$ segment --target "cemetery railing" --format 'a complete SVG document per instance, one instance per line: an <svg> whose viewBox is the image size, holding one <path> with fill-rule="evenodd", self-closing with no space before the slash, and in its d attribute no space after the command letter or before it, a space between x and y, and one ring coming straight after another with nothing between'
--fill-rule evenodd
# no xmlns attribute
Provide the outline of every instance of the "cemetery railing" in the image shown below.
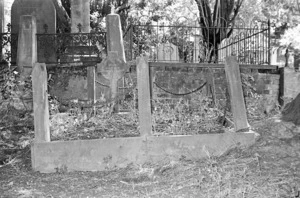
<svg viewBox="0 0 300 198"><path fill-rule="evenodd" d="M197 24L189 26L177 25L171 25L164 23L155 22L147 19L145 23L139 22L130 26L124 35L125 46L127 53L126 55L128 60L132 60L141 55L149 55L150 61L159 62L170 62L205 63L224 63L225 57L230 56L237 56L239 63L244 64L255 64L259 65L264 64L270 64L270 22L254 21L247 27L241 22L237 22L233 28L231 33L228 32L231 30L226 27L201 27Z"/></svg>
<svg viewBox="0 0 300 198"><path fill-rule="evenodd" d="M12 65L16 65L17 52L18 38L18 34L16 33L11 33L11 26L9 23L7 26L7 32L3 33L0 33L1 45L2 49L1 58L0 62L4 61L8 62Z"/></svg>
<svg viewBox="0 0 300 198"><path fill-rule="evenodd" d="M101 62L101 61L106 53L106 32L95 32L93 33L65 33L51 34L47 33L41 34L37 34L38 61L44 63L49 64L72 63L80 62L84 64L92 64Z"/></svg>

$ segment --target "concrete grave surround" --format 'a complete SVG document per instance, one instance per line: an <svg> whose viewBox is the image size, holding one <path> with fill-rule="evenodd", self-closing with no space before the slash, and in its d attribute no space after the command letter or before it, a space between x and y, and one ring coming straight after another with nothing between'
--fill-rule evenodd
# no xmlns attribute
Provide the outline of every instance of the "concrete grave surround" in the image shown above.
<svg viewBox="0 0 300 198"><path fill-rule="evenodd" d="M142 77L148 76L149 69L149 65L146 58L138 58L137 63L137 71L139 78L138 86L142 93L138 93L139 105L140 106L149 108L140 108L139 112L140 120L140 131L141 137L119 138L100 139L96 140L58 141L50 142L45 140L44 136L36 136L40 138L31 145L32 165L33 170L48 173L54 172L62 170L69 171L100 171L110 169L117 167L125 167L130 164L142 165L145 163L156 163L166 160L178 160L182 157L191 160L197 160L201 158L206 158L214 156L220 156L226 154L229 150L238 146L249 146L255 143L255 133L251 132L247 133L234 133L229 132L221 134L208 134L189 136L165 136L157 137L151 136L151 118L150 99L149 80ZM46 119L41 126L47 126ZM35 131L36 135L40 132ZM38 117L43 117L43 114Z"/></svg>
<svg viewBox="0 0 300 198"><path fill-rule="evenodd" d="M161 44L158 48L158 61L163 62L178 62L179 60L179 56L178 47L171 43L164 43L166 44Z"/></svg>

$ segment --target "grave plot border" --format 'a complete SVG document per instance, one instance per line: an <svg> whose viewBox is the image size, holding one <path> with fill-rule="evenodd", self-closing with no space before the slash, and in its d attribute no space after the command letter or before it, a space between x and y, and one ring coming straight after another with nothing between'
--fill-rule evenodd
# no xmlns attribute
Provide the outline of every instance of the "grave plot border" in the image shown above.
<svg viewBox="0 0 300 198"><path fill-rule="evenodd" d="M255 143L256 133L250 130L245 113L245 108L243 95L241 91L240 66L235 57L227 57L224 65L229 91L234 103L235 108L233 109L235 130L237 132L229 132L218 134L185 135L169 136L153 136L152 127L150 101L150 92L151 86L149 70L150 65L159 63L150 63L148 57L137 57L137 59L126 64L132 65L136 65L137 77L139 116L139 123L140 137L115 138L90 140L62 141L51 141L49 129L49 120L47 90L47 72L45 63L35 63L32 76L33 80L35 131L35 139L31 146L31 151L32 167L34 171L38 171L46 173L65 171L101 171L117 167L125 167L130 164L156 163L163 160L178 160L183 157L190 160L197 160L203 158L209 158L215 156L221 156L237 146L243 147L247 147ZM113 47L118 45L114 45L109 48L109 51L117 51L118 47ZM222 65L214 64L209 64L210 67L219 67ZM192 63L181 63L184 67ZM119 39L118 46L123 40ZM124 56L123 51L119 53ZM111 35L111 39L116 38ZM170 63L160 63L167 65ZM107 43L110 44L109 38Z"/></svg>
<svg viewBox="0 0 300 198"><path fill-rule="evenodd" d="M48 123L47 114L44 110L46 97L41 96L46 93L46 81L40 80L44 82L35 85L44 87L41 91L37 92L38 88L34 88L34 93L39 93L34 99L35 118L40 118L36 123L35 129L41 129L36 131L36 136L35 141L31 147L32 167L34 171L39 171L45 173L49 173L63 170L66 171L100 171L118 167L125 167L132 163L136 164L153 163L168 159L171 160L179 160L183 155L186 159L195 160L216 156L220 156L237 146L247 147L254 144L256 134L252 131L236 133L237 132L218 134L213 134L170 136L162 136L158 137L152 136L151 112L150 105L149 66L147 58L139 57L136 62L137 66L138 85L139 91L138 95L139 105L139 113L140 137L117 138L105 139L66 141L49 141L49 131L45 127ZM46 75L46 64L36 63L33 78L39 78ZM229 61L225 65L226 72L230 72L234 71L239 73L239 66L233 57L229 57ZM248 128L247 121L241 116L242 121L238 116L235 121L237 127L236 130ZM239 86L239 80L228 75L231 87ZM239 101L244 100L241 96L233 96ZM231 88L232 92L236 92L237 88ZM244 107L237 107L238 110Z"/></svg>

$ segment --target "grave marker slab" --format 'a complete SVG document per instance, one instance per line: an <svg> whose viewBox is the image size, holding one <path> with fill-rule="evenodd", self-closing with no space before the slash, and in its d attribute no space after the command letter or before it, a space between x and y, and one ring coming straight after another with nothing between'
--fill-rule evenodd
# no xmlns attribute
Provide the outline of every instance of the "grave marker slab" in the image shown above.
<svg viewBox="0 0 300 198"><path fill-rule="evenodd" d="M237 132L246 130L247 132L249 129L249 125L248 123L246 110L243 93L242 86L240 70L236 57L231 56L225 58L225 70L230 96L231 108L232 110L235 128Z"/></svg>
<svg viewBox="0 0 300 198"><path fill-rule="evenodd" d="M81 31L84 33L89 33L90 31L90 2L85 0L71 0L71 32L74 33L78 33L78 24L81 24Z"/></svg>
<svg viewBox="0 0 300 198"><path fill-rule="evenodd" d="M105 79L109 80L110 94L109 99L115 99L117 95L118 83L117 83L119 79L120 79L124 76L126 71L128 70L130 65L128 65L119 57L118 52L112 51L114 52L108 52L108 54L107 58L103 60L100 64L97 65L97 69L99 73L100 72Z"/></svg>
<svg viewBox="0 0 300 198"><path fill-rule="evenodd" d="M37 34L44 33L44 25L47 24L48 28L48 33L56 33L56 11L54 6L52 0L15 0L13 4L12 3L11 14L11 18L12 30L11 28L12 33L17 33L19 32L19 28L20 18L22 15L31 15L35 16L37 23Z"/></svg>
<svg viewBox="0 0 300 198"><path fill-rule="evenodd" d="M161 44L158 48L158 61L161 62L179 62L179 56L178 47L171 43L163 43L165 44Z"/></svg>
<svg viewBox="0 0 300 198"><path fill-rule="evenodd" d="M47 25L47 33L56 33L56 11L54 6L52 0L15 0L12 5L11 12L11 32L14 34L18 34L20 29L20 17L24 15L30 15L36 17L36 28L37 34L41 34L45 32L44 26ZM54 48L50 46L54 43L52 41L50 45L48 42L46 46L37 47L39 48L38 52L39 62L45 62L45 56L47 56L48 61L56 61ZM17 54L13 53L13 52L17 52L17 46L12 45L12 58L11 56L12 62L15 62L17 58Z"/></svg>

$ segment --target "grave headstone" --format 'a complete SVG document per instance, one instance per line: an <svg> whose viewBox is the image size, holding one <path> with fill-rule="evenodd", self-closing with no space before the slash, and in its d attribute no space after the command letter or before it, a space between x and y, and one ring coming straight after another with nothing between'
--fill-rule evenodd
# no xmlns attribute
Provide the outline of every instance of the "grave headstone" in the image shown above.
<svg viewBox="0 0 300 198"><path fill-rule="evenodd" d="M80 23L81 27L81 32L85 33L89 33L90 31L90 5L89 1L77 0L71 0L71 32L74 33L78 33L78 26Z"/></svg>
<svg viewBox="0 0 300 198"><path fill-rule="evenodd" d="M103 60L100 64L97 65L97 71L100 72L105 79L109 80L110 93L108 99L115 99L117 96L118 84L118 80L122 78L125 74L129 67L121 57L119 57L118 52L112 51L113 52L108 52L108 54L107 58Z"/></svg>
<svg viewBox="0 0 300 198"><path fill-rule="evenodd" d="M15 0L12 6L11 11L11 15L12 33L18 33L19 29L20 16L25 15L31 15L35 16L37 23L37 33L39 34L44 33L45 29L44 28L45 23L48 27L47 32L50 33L56 33L56 11L54 6L52 0Z"/></svg>
<svg viewBox="0 0 300 198"><path fill-rule="evenodd" d="M46 65L42 63L35 63L34 68L32 74L32 83L33 95L34 117L35 142L49 142L50 140L49 116L48 98L47 83L47 74Z"/></svg>
<svg viewBox="0 0 300 198"><path fill-rule="evenodd" d="M17 64L20 73L21 72L24 76L28 76L30 75L34 65L37 61L37 54L36 31L36 19L34 16L30 15L25 15L21 16L20 24L20 28L18 42Z"/></svg>
<svg viewBox="0 0 300 198"><path fill-rule="evenodd" d="M179 56L178 47L171 43L163 43L165 44L161 44L158 48L158 61L161 62L179 62Z"/></svg>
<svg viewBox="0 0 300 198"><path fill-rule="evenodd" d="M20 25L20 17L23 15L31 15L36 18L37 28L37 34L41 34L45 32L45 25L47 25L47 33L56 33L56 11L54 6L52 0L15 0L12 5L11 12L11 26L12 24L11 30L12 34L18 34L20 28L19 23ZM44 63L45 59L39 57L45 57L45 52L47 57L51 60L55 59L54 52L53 48L51 51L51 46L48 45L43 47L45 48L39 49L38 53L39 61ZM13 52L17 52L17 46L13 45L12 46L12 62L15 62L17 58L17 54Z"/></svg>
<svg viewBox="0 0 300 198"><path fill-rule="evenodd" d="M230 56L225 58L225 69L226 77L229 91L231 106L235 128L236 133L237 132L245 132L249 131L249 126L247 118L246 107L245 108L244 98L243 94L241 77L239 65L237 61L237 57Z"/></svg>

